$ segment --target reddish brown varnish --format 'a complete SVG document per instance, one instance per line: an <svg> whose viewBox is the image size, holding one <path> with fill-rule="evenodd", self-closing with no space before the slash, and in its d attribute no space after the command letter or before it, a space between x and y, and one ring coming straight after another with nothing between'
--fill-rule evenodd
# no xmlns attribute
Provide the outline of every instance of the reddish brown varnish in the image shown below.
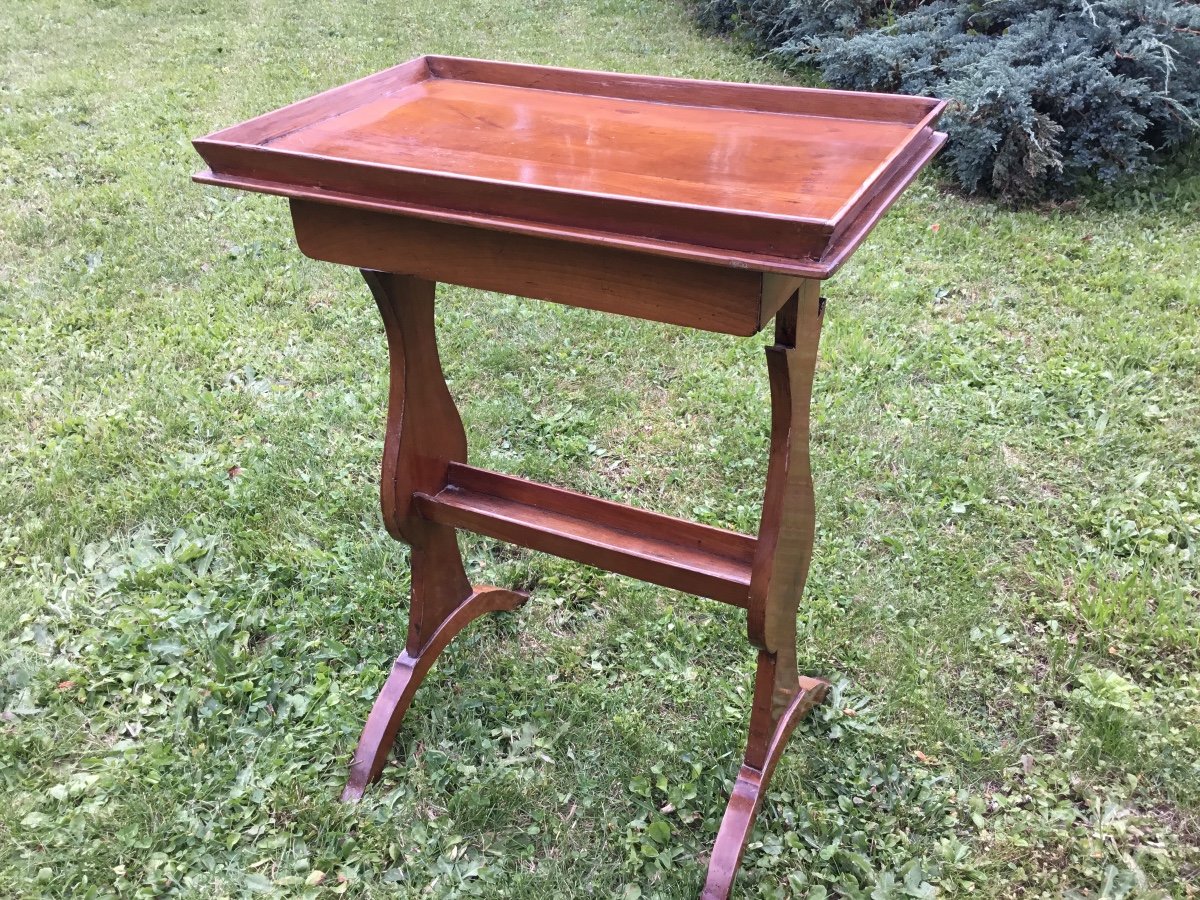
<svg viewBox="0 0 1200 900"><path fill-rule="evenodd" d="M195 141L210 170L197 177L205 182L395 212L426 219L604 245L797 276L825 278L837 268L945 138L931 128L945 103L925 98L619 75L440 57L424 57Z"/></svg>
<svg viewBox="0 0 1200 900"><path fill-rule="evenodd" d="M362 268L384 321L392 370L380 490L383 520L391 535L413 547L408 639L367 719L343 797L353 801L381 774L406 710L438 654L467 623L486 612L516 609L527 598L522 592L470 585L454 534L465 529L746 609L748 639L759 653L745 756L716 839L702 896L706 900L728 897L772 772L795 725L827 693L827 682L798 674L796 618L813 552L815 509L809 458L809 407L823 312L818 283L840 265L945 139L931 128L943 103L917 98L627 76L437 57L424 57L196 141L210 168L196 180L288 196L299 248L313 258ZM772 423L766 490L756 537L714 528L468 466L466 435L442 373L433 325L436 280L729 334L752 335L775 318L775 343L767 351Z"/></svg>

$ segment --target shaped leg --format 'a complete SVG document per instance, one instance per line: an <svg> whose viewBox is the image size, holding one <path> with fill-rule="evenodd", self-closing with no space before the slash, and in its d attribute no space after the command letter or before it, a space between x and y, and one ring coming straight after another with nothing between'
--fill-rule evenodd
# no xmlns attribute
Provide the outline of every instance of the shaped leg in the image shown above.
<svg viewBox="0 0 1200 900"><path fill-rule="evenodd" d="M829 685L822 681L801 676L798 680L798 688L788 706L778 720L765 748L765 761L761 768L743 764L739 773L719 829L702 895L702 900L724 900L728 897L769 781L791 733L802 718L825 697ZM763 672L765 654L760 654L759 673Z"/></svg>
<svg viewBox="0 0 1200 900"><path fill-rule="evenodd" d="M490 587L472 588L467 578L453 528L429 522L418 515L412 499L415 492L437 492L445 483L448 463L466 461L466 439L461 420L444 379L437 350L434 322L434 283L422 279L363 270L363 274L373 294L384 322L389 348L390 370L389 404L382 465L381 503L385 525L393 537L412 545L412 582L407 642L369 716L354 757L342 800L359 800L367 784L379 777L398 729L416 691L442 649L472 620L487 612L515 609L527 600L527 594Z"/></svg>
<svg viewBox="0 0 1200 900"><path fill-rule="evenodd" d="M416 692L441 650L472 620L488 612L516 609L528 599L528 594L482 586L473 591L438 627L422 651L414 656L405 651L397 658L385 685L374 704L357 747L350 771L349 781L342 795L342 801L355 801L360 799L367 785L378 778L385 764L401 722Z"/></svg>
<svg viewBox="0 0 1200 900"><path fill-rule="evenodd" d="M809 407L822 314L818 282L809 281L776 314L776 345L767 349L772 405L772 432L762 518L751 576L748 629L751 642L760 648L745 758L717 836L702 900L723 900L728 897L766 788L786 742L799 720L824 698L829 685L817 679L800 676L797 669L796 616L811 560L815 523L814 495L809 462Z"/></svg>

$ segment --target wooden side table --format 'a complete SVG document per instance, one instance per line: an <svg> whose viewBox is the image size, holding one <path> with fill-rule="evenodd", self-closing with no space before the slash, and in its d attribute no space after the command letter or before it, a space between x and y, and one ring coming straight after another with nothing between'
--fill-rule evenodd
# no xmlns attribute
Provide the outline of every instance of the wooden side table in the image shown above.
<svg viewBox="0 0 1200 900"><path fill-rule="evenodd" d="M796 617L814 546L814 501L809 459L809 405L824 305L818 290L946 139L932 128L945 104L920 98L619 75L432 56L420 58L195 141L208 167L196 181L288 196L298 244L312 258L361 268L384 320L392 368L380 495L388 533L413 547L408 639L371 711L353 759L343 800L356 800L380 774L405 712L439 652L472 620L487 612L514 609L527 600L525 593L469 583L454 533L462 529L743 608L758 659L745 756L716 840L702 897L727 898L769 779L796 722L826 695L827 683L797 671ZM718 529L469 466L465 432L441 371L434 326L435 283L439 281L736 335L752 335L774 319L775 342L766 349L773 415L768 472L758 536Z"/></svg>

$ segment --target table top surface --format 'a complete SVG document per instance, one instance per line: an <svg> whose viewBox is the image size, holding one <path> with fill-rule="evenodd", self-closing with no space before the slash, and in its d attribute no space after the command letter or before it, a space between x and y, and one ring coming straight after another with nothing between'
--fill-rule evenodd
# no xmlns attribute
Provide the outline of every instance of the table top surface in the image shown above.
<svg viewBox="0 0 1200 900"><path fill-rule="evenodd" d="M195 145L211 167L198 180L426 217L630 247L822 278L836 268L945 139L931 128L945 103L925 98L630 76L439 57L425 57L198 140Z"/></svg>

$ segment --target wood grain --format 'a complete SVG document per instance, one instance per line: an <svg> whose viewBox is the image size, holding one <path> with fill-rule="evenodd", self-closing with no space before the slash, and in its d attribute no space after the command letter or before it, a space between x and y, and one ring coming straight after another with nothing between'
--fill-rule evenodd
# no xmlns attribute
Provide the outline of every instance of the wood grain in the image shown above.
<svg viewBox="0 0 1200 900"><path fill-rule="evenodd" d="M729 897L757 816L763 802L768 785L789 738L796 726L813 708L824 700L829 687L828 683L816 678L801 677L789 705L783 710L765 744L761 766L745 763L741 766L719 828L700 900L725 900Z"/></svg>
<svg viewBox="0 0 1200 900"><path fill-rule="evenodd" d="M418 689L441 652L468 623L489 612L513 611L529 599L525 593L488 587L475 590L439 623L419 653L413 654L406 650L396 659L388 678L373 705L357 746L350 768L350 774L341 798L345 803L360 800L368 784L378 779L383 770L403 719Z"/></svg>
<svg viewBox="0 0 1200 900"><path fill-rule="evenodd" d="M730 109L777 114L795 114L802 96L805 112L814 116L841 117L916 125L930 122L929 116L939 108L941 101L893 94L752 84L607 72L467 58L431 55L424 58L433 77L556 92L706 108Z"/></svg>
<svg viewBox="0 0 1200 900"><path fill-rule="evenodd" d="M415 693L439 653L460 630L474 618L491 611L515 609L528 598L521 592L469 585L453 527L424 520L414 509L413 496L416 491L434 489L445 483L447 469L453 460L466 459L466 440L461 421L444 379L437 350L433 308L436 287L431 281L373 271L362 272L382 315L389 348L390 384L381 481L381 502L384 522L391 535L412 545L408 639L371 711L355 751L343 800L358 800L367 784L380 776L399 726Z"/></svg>
<svg viewBox="0 0 1200 900"><path fill-rule="evenodd" d="M828 118L816 129L811 120L797 116L646 102L434 78L382 96L336 117L319 121L270 141L269 148L366 163L413 168L510 183L713 208L741 210L822 221L830 220L907 137L912 124Z"/></svg>
<svg viewBox="0 0 1200 900"><path fill-rule="evenodd" d="M427 58L421 57L298 101L276 110L212 133L204 139L215 143L234 141L253 144L267 142L293 131L326 119L332 105L354 105L393 94L397 91L431 77Z"/></svg>
<svg viewBox="0 0 1200 900"><path fill-rule="evenodd" d="M417 507L428 519L657 584L745 608L749 592L751 563L756 542L752 537L469 466L451 464L446 487L432 495L418 494Z"/></svg>
<svg viewBox="0 0 1200 900"><path fill-rule="evenodd" d="M806 281L776 317L776 344L766 349L772 405L772 421L767 478L751 583L747 633L751 642L770 657L759 669L760 679L769 675L770 685L756 685L746 762L761 767L768 737L796 690L796 616L811 562L815 528L815 502L809 455L809 408L823 313L819 293L820 282Z"/></svg>
<svg viewBox="0 0 1200 900"><path fill-rule="evenodd" d="M444 380L436 343L434 316L435 283L417 278L366 270L362 273L370 288L384 322L389 349L390 381L380 492L383 521L392 537L412 545L412 581L407 651L417 657L435 628L472 593L452 528L427 522L415 509L412 496L418 491L435 490L445 482L449 462L466 460L467 442L459 414Z"/></svg>
<svg viewBox="0 0 1200 900"><path fill-rule="evenodd" d="M846 245L862 240L867 212L877 216L945 139L931 128L945 104L932 99L621 75L430 56L194 141L210 168L196 180L307 198L336 196L348 204L380 204L419 218L473 217L475 225L505 231L537 229L596 244L639 243L645 252L664 255L715 254L725 266L754 266L754 260L775 260L774 272L827 278Z"/></svg>
<svg viewBox="0 0 1200 900"><path fill-rule="evenodd" d="M300 250L312 258L364 268L399 272L465 286L736 335L753 335L771 318L788 286L797 283L794 279L631 252L440 223L301 200L291 200L292 215Z"/></svg>

